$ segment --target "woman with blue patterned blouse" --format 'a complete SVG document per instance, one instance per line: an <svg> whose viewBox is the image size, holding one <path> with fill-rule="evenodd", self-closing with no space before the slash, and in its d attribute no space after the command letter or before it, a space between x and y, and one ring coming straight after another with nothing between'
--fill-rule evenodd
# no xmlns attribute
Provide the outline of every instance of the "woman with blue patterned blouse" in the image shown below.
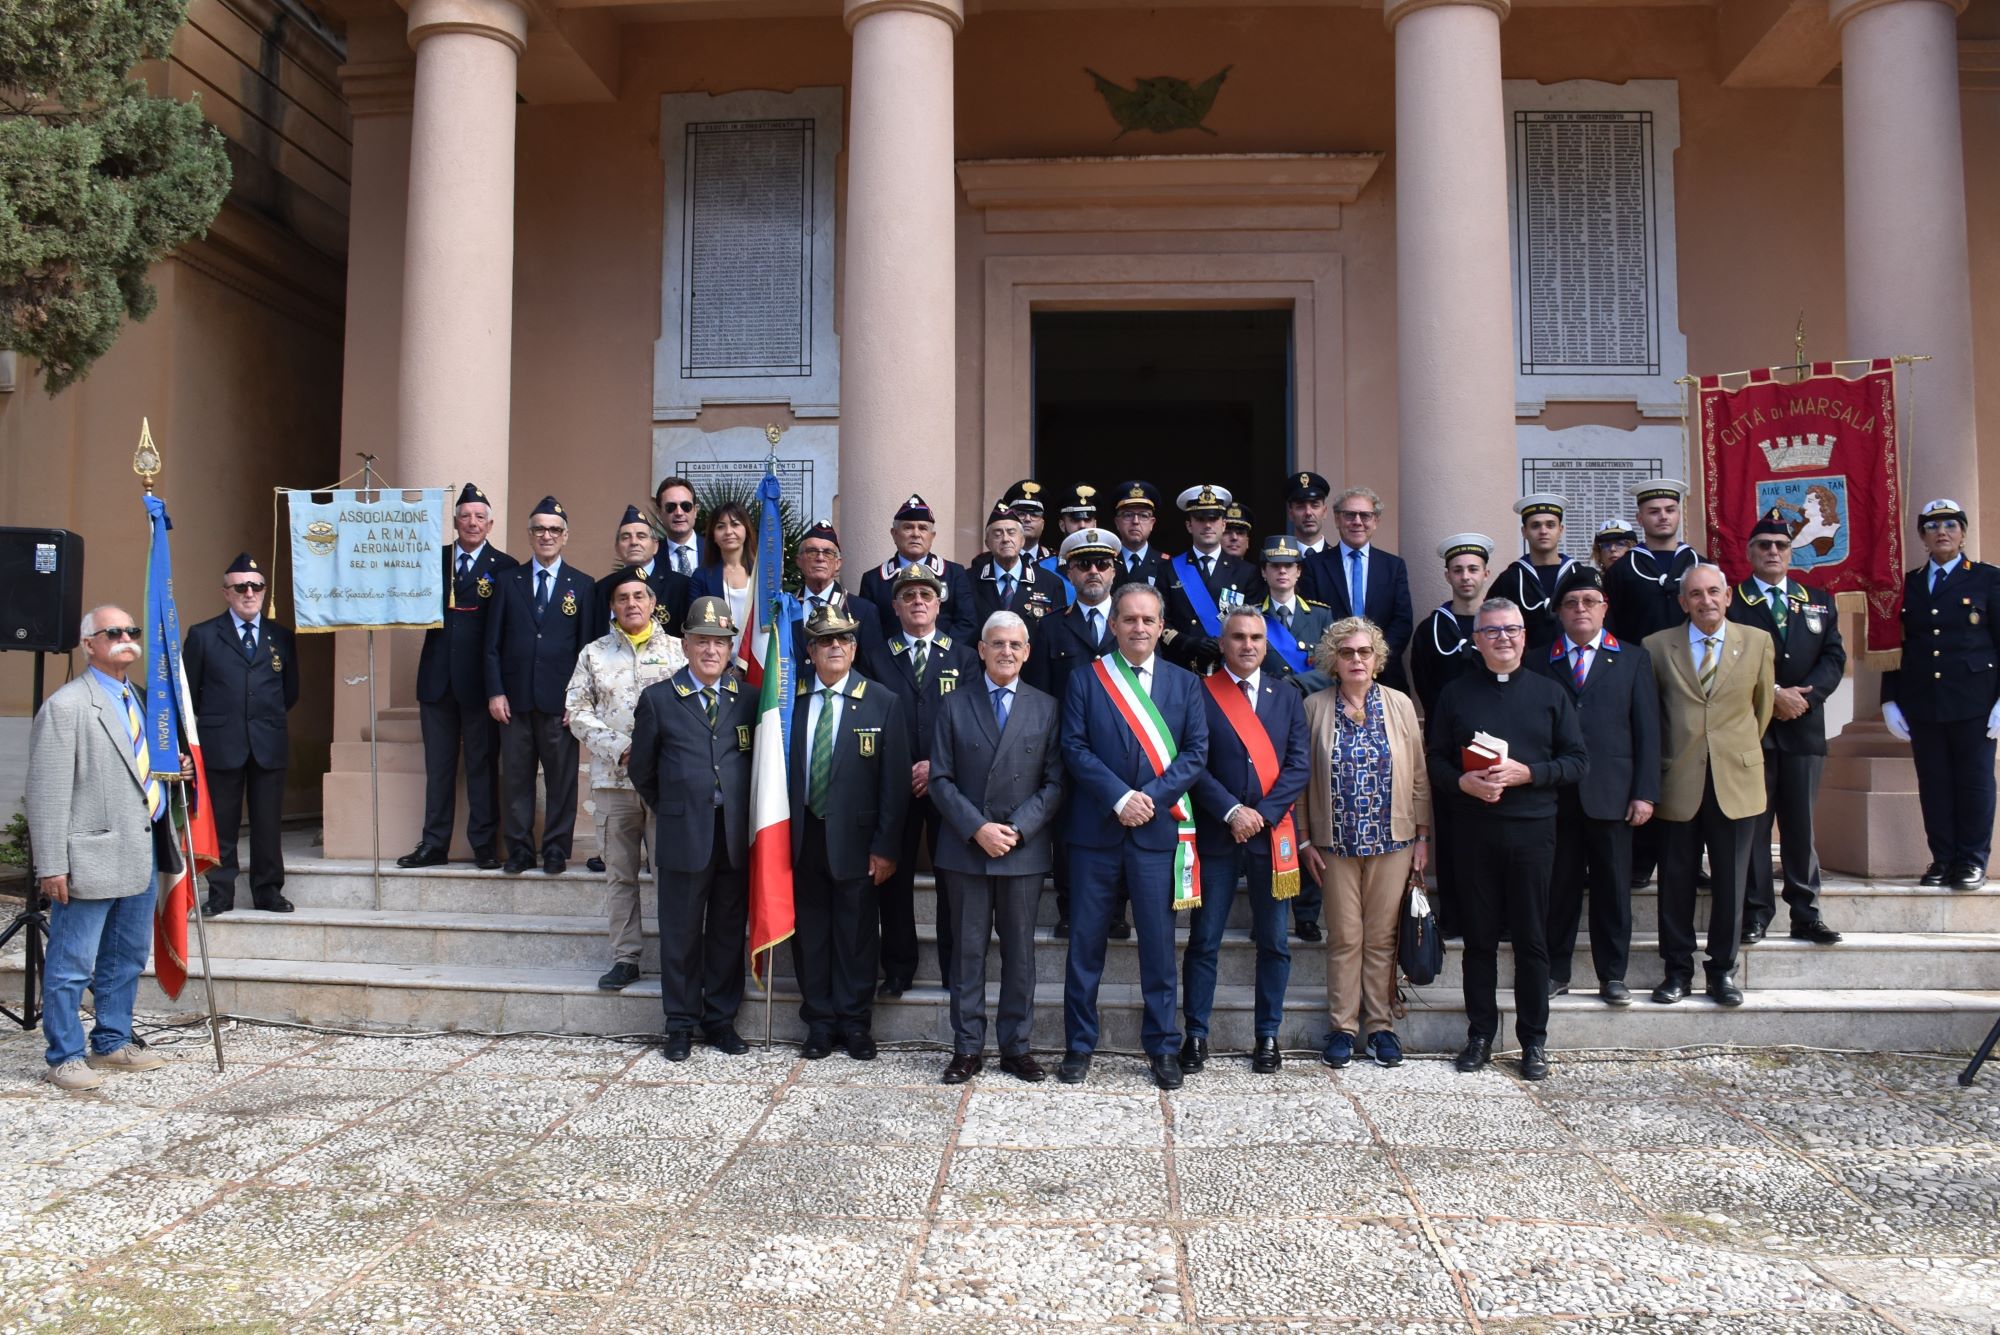
<svg viewBox="0 0 2000 1335"><path fill-rule="evenodd" d="M1425 868L1429 849L1430 800L1421 729L1410 697L1377 681L1389 656L1383 632L1365 618L1350 617L1330 625L1317 646L1314 664L1332 675L1336 683L1305 700L1312 776L1297 811L1302 861L1322 882L1327 929L1327 992L1331 1028L1322 1059L1337 1069L1351 1062L1359 1032L1369 1056L1382 1066L1399 1066L1404 1054L1391 1025L1397 1013L1399 915L1410 872Z"/></svg>

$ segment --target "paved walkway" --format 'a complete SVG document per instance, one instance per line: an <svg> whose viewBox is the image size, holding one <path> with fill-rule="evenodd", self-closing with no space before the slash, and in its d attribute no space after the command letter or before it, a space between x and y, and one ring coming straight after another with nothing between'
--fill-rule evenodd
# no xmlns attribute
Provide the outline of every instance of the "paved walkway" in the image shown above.
<svg viewBox="0 0 2000 1335"><path fill-rule="evenodd" d="M944 1058L931 1052L805 1063L789 1050L668 1065L652 1050L590 1040L341 1038L242 1026L228 1034L231 1071L218 1077L195 1042L172 1041L170 1070L112 1079L96 1096L63 1096L39 1083L39 1035L0 1039L0 1328L104 1332L479 1330L1025 1334L1051 1319L1078 1331L1725 1332L1989 1332L2000 1323L2000 1092L1958 1089L1946 1061L1770 1052L1559 1057L1555 1078L1532 1090L1499 1070L1462 1078L1439 1059L1335 1073L1301 1059L1269 1078L1225 1058L1170 1097L1151 1090L1137 1061L1105 1057L1088 1087L1025 1086L994 1074L955 1091L932 1084Z"/></svg>

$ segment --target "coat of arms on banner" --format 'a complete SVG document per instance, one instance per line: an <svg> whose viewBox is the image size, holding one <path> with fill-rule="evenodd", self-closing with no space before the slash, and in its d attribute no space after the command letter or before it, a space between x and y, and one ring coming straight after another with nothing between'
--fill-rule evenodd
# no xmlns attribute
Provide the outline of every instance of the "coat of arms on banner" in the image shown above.
<svg viewBox="0 0 2000 1335"><path fill-rule="evenodd" d="M1845 475L1768 479L1757 484L1758 512L1765 515L1777 514L1792 530L1792 569L1806 573L1817 566L1837 565L1847 560L1850 548Z"/></svg>

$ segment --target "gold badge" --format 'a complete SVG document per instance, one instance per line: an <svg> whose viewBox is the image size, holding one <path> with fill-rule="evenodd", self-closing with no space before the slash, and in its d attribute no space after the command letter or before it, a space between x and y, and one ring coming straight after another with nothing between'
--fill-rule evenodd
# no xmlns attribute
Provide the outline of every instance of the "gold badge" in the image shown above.
<svg viewBox="0 0 2000 1335"><path fill-rule="evenodd" d="M578 611L578 604L573 591L566 591L560 605L562 613L567 616L575 616Z"/></svg>
<svg viewBox="0 0 2000 1335"><path fill-rule="evenodd" d="M752 750L751 730L750 725L740 723L736 728L737 742L739 751L746 752Z"/></svg>
<svg viewBox="0 0 2000 1335"><path fill-rule="evenodd" d="M283 667L280 655L274 649L271 655L271 664L273 672L282 672Z"/></svg>
<svg viewBox="0 0 2000 1335"><path fill-rule="evenodd" d="M878 730L857 730L856 736L860 755L865 758L873 758L876 753Z"/></svg>
<svg viewBox="0 0 2000 1335"><path fill-rule="evenodd" d="M490 577L482 575L478 580L476 586L477 596L482 599L488 599L493 595L494 587Z"/></svg>
<svg viewBox="0 0 2000 1335"><path fill-rule="evenodd" d="M331 555L335 550L337 543L337 533L335 528L330 522L323 520L315 520L308 525L303 536L305 544L313 554L321 556Z"/></svg>
<svg viewBox="0 0 2000 1335"><path fill-rule="evenodd" d="M938 673L938 688L940 695L952 692L956 687L959 674L959 669L948 669Z"/></svg>

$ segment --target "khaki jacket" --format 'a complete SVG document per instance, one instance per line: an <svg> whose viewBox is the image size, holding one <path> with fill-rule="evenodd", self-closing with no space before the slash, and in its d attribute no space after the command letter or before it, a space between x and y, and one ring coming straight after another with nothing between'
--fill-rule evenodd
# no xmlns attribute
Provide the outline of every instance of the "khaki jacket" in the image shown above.
<svg viewBox="0 0 2000 1335"><path fill-rule="evenodd" d="M1661 763L1663 771L1658 818L1674 821L1692 820L1700 807L1705 779L1712 773L1719 807L1726 817L1739 819L1761 813L1766 806L1762 736L1772 717L1775 696L1772 636L1752 627L1725 622L1723 647L1712 694L1703 696L1685 623L1652 633L1642 642L1653 661L1662 707Z"/></svg>
<svg viewBox="0 0 2000 1335"><path fill-rule="evenodd" d="M585 646L579 656L565 693L568 726L590 756L592 788L632 790L634 786L619 759L630 747L638 698L647 687L670 678L688 662L680 639L667 634L656 625L650 638L635 652L629 641L616 629Z"/></svg>
<svg viewBox="0 0 2000 1335"><path fill-rule="evenodd" d="M1418 827L1431 825L1431 803L1421 727L1409 696L1393 688L1381 686L1384 722L1390 745L1392 780L1390 836L1396 841L1414 840ZM1339 696L1337 684L1309 695L1304 703L1309 735L1310 775L1305 796L1295 808L1298 842L1325 848L1331 845L1334 828L1331 787L1333 756L1337 741Z"/></svg>

